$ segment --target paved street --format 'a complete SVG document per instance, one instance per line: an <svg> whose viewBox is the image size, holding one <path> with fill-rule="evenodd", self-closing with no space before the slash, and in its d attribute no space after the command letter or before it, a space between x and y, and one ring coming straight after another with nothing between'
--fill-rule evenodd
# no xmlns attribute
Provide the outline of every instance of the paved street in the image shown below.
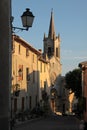
<svg viewBox="0 0 87 130"><path fill-rule="evenodd" d="M12 130L79 130L79 120L74 117L70 116L63 116L65 117L61 116L50 116L49 118L45 118L36 120L34 121L30 121L26 123L19 125Z"/></svg>

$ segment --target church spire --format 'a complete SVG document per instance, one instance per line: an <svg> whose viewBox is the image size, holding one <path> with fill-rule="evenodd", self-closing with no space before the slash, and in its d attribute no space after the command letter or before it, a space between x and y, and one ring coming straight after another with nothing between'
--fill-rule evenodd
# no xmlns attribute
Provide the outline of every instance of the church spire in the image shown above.
<svg viewBox="0 0 87 130"><path fill-rule="evenodd" d="M52 39L55 37L55 33L54 24L53 11L53 10L52 8L51 15L50 23L48 36L49 37Z"/></svg>

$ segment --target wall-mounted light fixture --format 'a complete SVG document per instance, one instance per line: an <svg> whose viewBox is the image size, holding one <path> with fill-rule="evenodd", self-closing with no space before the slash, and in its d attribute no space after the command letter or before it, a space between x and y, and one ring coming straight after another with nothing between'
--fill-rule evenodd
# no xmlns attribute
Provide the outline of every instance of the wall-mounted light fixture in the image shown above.
<svg viewBox="0 0 87 130"><path fill-rule="evenodd" d="M22 23L22 24L24 28L17 27L13 27L12 25L12 29L15 30L15 29L24 30L28 31L29 27L32 27L33 21L35 16L33 15L29 8L26 8L26 9L25 13L24 11L21 17ZM13 16L11 21L13 22L14 18Z"/></svg>

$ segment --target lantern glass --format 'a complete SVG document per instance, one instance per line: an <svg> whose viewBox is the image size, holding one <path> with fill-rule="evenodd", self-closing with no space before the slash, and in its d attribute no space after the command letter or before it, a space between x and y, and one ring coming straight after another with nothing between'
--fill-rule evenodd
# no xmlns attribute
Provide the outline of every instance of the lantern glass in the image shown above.
<svg viewBox="0 0 87 130"><path fill-rule="evenodd" d="M26 10L21 17L22 21L23 27L30 28L28 27L32 27L33 22L34 18L33 13L32 15L32 11L31 13L29 9L26 9Z"/></svg>

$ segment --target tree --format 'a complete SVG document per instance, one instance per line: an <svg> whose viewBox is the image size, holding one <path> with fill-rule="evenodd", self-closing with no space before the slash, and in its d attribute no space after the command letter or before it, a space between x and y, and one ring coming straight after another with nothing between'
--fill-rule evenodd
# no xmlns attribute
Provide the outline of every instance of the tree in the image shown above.
<svg viewBox="0 0 87 130"><path fill-rule="evenodd" d="M65 76L65 80L66 84L65 87L68 89L72 90L72 92L74 92L76 97L78 98L81 97L82 92L81 79L81 69L77 68L79 69L74 69L73 71L69 71Z"/></svg>

